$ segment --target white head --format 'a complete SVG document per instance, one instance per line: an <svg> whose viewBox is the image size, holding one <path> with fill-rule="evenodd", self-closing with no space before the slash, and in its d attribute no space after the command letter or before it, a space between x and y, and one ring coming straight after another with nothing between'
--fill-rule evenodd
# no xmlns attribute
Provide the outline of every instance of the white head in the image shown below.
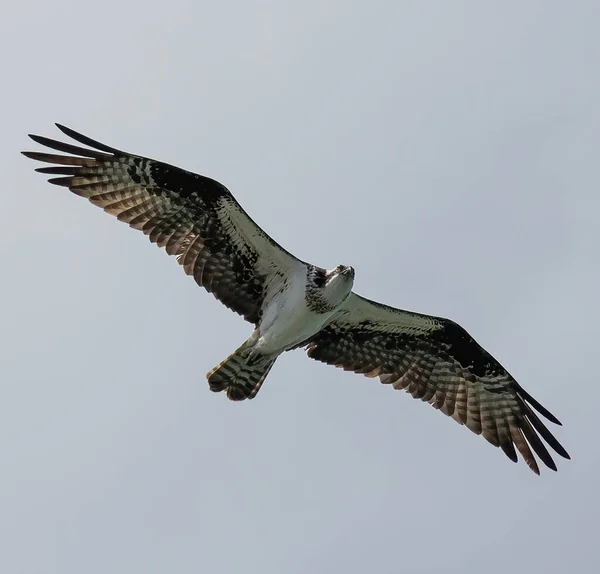
<svg viewBox="0 0 600 574"><path fill-rule="evenodd" d="M332 306L336 307L343 302L352 290L355 274L354 267L343 265L338 265L337 267L326 272L326 281L324 287L324 295L327 300Z"/></svg>
<svg viewBox="0 0 600 574"><path fill-rule="evenodd" d="M321 313L330 312L339 307L351 292L353 285L355 272L351 266L339 265L336 268L327 270L316 266L310 266L307 275L306 298L307 305L314 311Z"/></svg>

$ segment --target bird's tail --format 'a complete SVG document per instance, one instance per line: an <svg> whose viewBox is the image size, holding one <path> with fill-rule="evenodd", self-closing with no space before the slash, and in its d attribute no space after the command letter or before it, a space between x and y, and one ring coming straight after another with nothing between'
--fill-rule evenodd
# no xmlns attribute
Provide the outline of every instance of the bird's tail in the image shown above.
<svg viewBox="0 0 600 574"><path fill-rule="evenodd" d="M255 397L276 360L278 356L252 356L248 351L248 344L243 345L213 369L207 373L207 377L210 390L216 392L227 391L227 396L230 400L239 401Z"/></svg>

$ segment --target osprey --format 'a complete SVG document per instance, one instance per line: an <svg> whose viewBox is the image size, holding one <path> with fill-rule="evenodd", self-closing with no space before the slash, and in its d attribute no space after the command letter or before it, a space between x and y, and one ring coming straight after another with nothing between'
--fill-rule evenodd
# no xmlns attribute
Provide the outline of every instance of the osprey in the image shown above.
<svg viewBox="0 0 600 574"><path fill-rule="evenodd" d="M254 398L280 353L305 346L308 357L379 380L425 401L499 448L516 463L518 451L531 469L540 474L534 453L552 470L557 468L541 438L562 457L571 457L542 422L533 409L555 424L562 423L519 385L509 373L461 327L452 320L401 310L363 298L352 291L355 269L344 264L328 270L300 260L281 247L251 219L227 189L217 181L167 164L112 148L57 124L63 133L87 147L82 147L30 134L34 142L69 155L23 151L25 157L56 165L35 170L53 176L48 182L68 188L144 234L170 255L175 255L186 273L215 297L255 326L250 337L233 353L206 375L211 391L226 391L227 397L235 401Z"/></svg>

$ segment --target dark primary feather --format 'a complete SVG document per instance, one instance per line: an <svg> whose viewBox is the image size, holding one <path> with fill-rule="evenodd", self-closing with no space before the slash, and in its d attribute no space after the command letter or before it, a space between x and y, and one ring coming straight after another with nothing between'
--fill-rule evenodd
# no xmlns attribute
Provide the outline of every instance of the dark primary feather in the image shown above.
<svg viewBox="0 0 600 574"><path fill-rule="evenodd" d="M308 357L370 377L378 376L382 383L390 384L396 389L404 389L414 397L427 402L477 434L481 434L492 444L500 447L511 460L517 461L516 448L533 471L539 474L539 469L532 450L546 466L556 471L556 465L540 437L561 456L569 458L568 453L544 425L531 407L556 424L561 423L525 391L504 368L461 327L450 320L407 312L370 301L352 293L345 302L341 315L309 340L307 348Z"/></svg>
<svg viewBox="0 0 600 574"><path fill-rule="evenodd" d="M300 262L277 244L254 223L224 186L215 180L148 158L128 153L95 141L57 123L61 132L94 150L34 135L29 136L37 143L68 155L40 152L22 152L27 157L57 166L38 168L39 172L57 176L48 180L55 185L64 186L147 235L151 241L166 249L168 254L175 255L185 271L223 303L253 323L259 322L261 306L270 278Z"/></svg>

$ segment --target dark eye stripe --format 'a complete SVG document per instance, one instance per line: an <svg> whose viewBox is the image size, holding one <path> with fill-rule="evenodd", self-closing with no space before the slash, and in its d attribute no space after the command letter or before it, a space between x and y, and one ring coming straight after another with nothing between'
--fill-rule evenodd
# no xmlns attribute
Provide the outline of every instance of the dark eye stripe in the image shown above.
<svg viewBox="0 0 600 574"><path fill-rule="evenodd" d="M325 286L326 280L327 279L325 270L317 269L314 273L313 278L313 282L317 287L321 288Z"/></svg>

